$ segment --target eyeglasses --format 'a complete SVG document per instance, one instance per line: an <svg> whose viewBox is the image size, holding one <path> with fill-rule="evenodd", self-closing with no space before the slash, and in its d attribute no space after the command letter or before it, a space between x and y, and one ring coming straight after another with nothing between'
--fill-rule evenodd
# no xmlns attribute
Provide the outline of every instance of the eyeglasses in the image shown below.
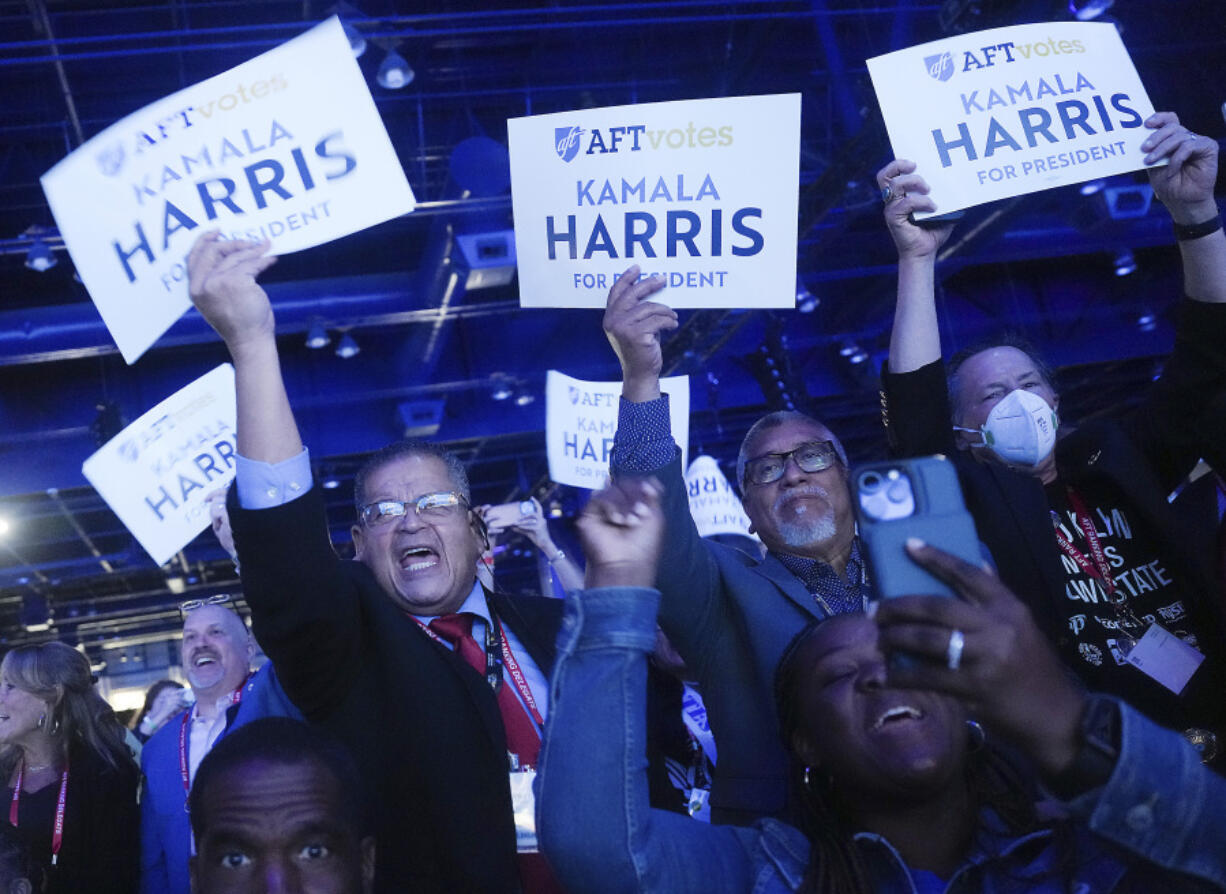
<svg viewBox="0 0 1226 894"><path fill-rule="evenodd" d="M418 517L427 522L434 523L443 521L456 515L459 509L468 510L470 506L463 496L454 492L437 492L423 495L412 501L382 500L368 504L361 509L360 516L363 523L370 527L381 526L406 515L409 507L413 507Z"/></svg>
<svg viewBox="0 0 1226 894"><path fill-rule="evenodd" d="M750 459L745 465L745 477L747 482L756 485L766 485L783 477L789 458L794 458L796 463L801 470L808 473L815 473L825 470L839 461L838 454L832 441L824 440L803 443L790 451L782 453L769 453Z"/></svg>
<svg viewBox="0 0 1226 894"><path fill-rule="evenodd" d="M215 605L227 605L232 601L230 594L218 594L205 598L188 600L180 603L178 607L182 616L190 612L206 606Z"/></svg>

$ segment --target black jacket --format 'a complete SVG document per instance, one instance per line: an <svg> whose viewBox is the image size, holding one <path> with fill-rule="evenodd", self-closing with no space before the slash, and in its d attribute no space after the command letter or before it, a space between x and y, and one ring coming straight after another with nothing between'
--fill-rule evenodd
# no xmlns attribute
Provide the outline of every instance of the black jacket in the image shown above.
<svg viewBox="0 0 1226 894"><path fill-rule="evenodd" d="M338 560L330 545L322 501L317 488L277 508L252 511L239 508L232 488L229 510L241 561L244 592L252 610L254 633L273 662L283 687L308 720L327 728L351 749L372 798L377 844L377 890L390 892L515 891L519 886L505 735L495 698L485 679L454 653L430 639L384 592L364 564ZM546 674L552 666L562 607L560 600L491 595L495 611Z"/></svg>

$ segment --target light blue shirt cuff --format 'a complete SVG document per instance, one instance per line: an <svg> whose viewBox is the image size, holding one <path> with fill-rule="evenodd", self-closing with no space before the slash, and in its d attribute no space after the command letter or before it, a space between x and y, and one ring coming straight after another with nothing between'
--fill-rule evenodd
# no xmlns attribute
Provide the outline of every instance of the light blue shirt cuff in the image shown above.
<svg viewBox="0 0 1226 894"><path fill-rule="evenodd" d="M298 455L275 464L252 460L236 454L236 485L239 504L244 509L256 510L272 508L288 503L310 490L313 482L308 448L304 448Z"/></svg>

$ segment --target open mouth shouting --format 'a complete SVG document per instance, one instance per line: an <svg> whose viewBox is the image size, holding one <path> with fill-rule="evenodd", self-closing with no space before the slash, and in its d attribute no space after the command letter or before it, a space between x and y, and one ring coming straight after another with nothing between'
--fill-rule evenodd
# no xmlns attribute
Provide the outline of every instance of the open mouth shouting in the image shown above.
<svg viewBox="0 0 1226 894"><path fill-rule="evenodd" d="M412 574L419 573L435 567L439 564L439 556L436 550L426 546L413 546L402 550L399 560L399 565L402 571Z"/></svg>

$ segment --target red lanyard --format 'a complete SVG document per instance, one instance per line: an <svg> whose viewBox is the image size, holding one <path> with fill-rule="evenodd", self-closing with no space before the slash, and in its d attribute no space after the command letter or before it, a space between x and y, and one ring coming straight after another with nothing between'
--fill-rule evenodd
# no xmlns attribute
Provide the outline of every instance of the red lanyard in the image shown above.
<svg viewBox="0 0 1226 894"><path fill-rule="evenodd" d="M1114 601L1115 585L1110 573L1110 567L1084 501L1069 487L1066 493L1077 519L1077 524L1084 534L1092 556L1088 558L1081 552L1065 537L1057 524L1054 533L1058 544L1064 553L1072 559L1090 576L1096 578L1101 582L1109 601Z"/></svg>
<svg viewBox="0 0 1226 894"><path fill-rule="evenodd" d="M69 771L67 762L61 776L61 781L53 827L52 842L52 865L56 865L59 853L62 847L66 798L69 776ZM10 807L10 824L16 828L19 824L19 805L24 773L24 757L19 770Z"/></svg>
<svg viewBox="0 0 1226 894"><path fill-rule="evenodd" d="M508 670L519 694L533 719L539 727L543 728L544 721L518 662L512 653L506 636L495 616L492 616L492 622L487 624L486 646L487 660L487 680L495 691L500 680L497 657L492 651L496 644L501 654L502 663ZM422 630L435 641L452 649L452 644L448 643L425 623L415 616L409 615Z"/></svg>
<svg viewBox="0 0 1226 894"><path fill-rule="evenodd" d="M182 782L185 794L185 810L188 809L186 798L190 791L190 777L188 759L188 729L190 722L196 715L199 703L183 714L179 738L179 764ZM250 672L241 685L230 694L230 706L240 705L247 682L252 678Z"/></svg>

